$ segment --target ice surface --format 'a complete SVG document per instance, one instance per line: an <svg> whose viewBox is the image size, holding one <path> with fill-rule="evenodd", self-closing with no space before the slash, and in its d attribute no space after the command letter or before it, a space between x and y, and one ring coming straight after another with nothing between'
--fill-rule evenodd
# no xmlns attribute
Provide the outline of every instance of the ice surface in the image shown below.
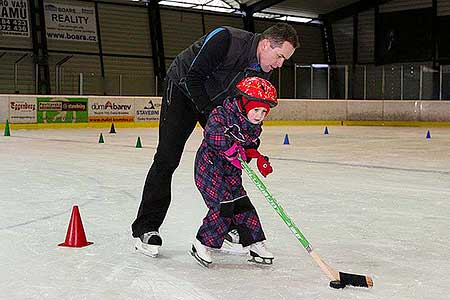
<svg viewBox="0 0 450 300"><path fill-rule="evenodd" d="M190 244L207 209L193 182L193 163L195 152L201 140L201 130L197 128L188 142L182 161L173 178L173 200L161 233L164 241L160 257L156 259L134 253L130 227L140 202L142 187L156 147L158 129L117 129L117 135L111 135L104 129L105 144L97 143L101 129L32 130L11 130L11 137L0 136L0 299L339 299L448 299L450 261L450 128L431 128L432 139L426 140L426 128L354 127L328 127L330 135L323 135L323 127L275 127L265 126L260 151L270 156L274 171L264 182L270 191L281 204L322 258L336 270L371 275L375 286L371 289L349 287L343 290L335 290L328 287L329 281L245 174L245 186L260 215L268 239L267 244L276 257L272 267L249 265L245 256L214 254L211 269L201 268L188 253ZM78 205L88 240L95 244L79 249L57 247L64 240L73 205ZM143 149L135 148L137 136L142 138ZM290 145L283 145L285 133L289 134Z"/></svg>

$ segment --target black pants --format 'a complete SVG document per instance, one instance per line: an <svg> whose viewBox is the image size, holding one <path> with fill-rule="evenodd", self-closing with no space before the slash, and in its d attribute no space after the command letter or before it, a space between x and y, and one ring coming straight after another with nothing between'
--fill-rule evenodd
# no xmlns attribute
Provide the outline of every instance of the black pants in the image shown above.
<svg viewBox="0 0 450 300"><path fill-rule="evenodd" d="M204 117L200 115L194 107L192 103L170 79L167 79L165 83L165 91L162 100L159 129L159 138L157 150L151 167L147 175L143 191L141 203L138 212L136 220L132 223L132 233L133 237L138 237L143 234L150 231L158 231L163 222L169 207L171 200L171 186L172 176L180 161L185 144L199 120L203 126L206 122Z"/></svg>

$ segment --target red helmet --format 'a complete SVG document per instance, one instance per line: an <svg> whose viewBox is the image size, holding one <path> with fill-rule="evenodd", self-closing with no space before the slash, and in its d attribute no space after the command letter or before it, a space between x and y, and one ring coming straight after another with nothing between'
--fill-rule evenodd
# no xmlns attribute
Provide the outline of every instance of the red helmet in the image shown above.
<svg viewBox="0 0 450 300"><path fill-rule="evenodd" d="M247 99L247 103L253 100L254 101L260 102L268 104L270 108L274 107L278 104L277 97L277 93L275 88L268 80L258 77L246 77L239 82L236 86L237 90L237 93L241 95Z"/></svg>

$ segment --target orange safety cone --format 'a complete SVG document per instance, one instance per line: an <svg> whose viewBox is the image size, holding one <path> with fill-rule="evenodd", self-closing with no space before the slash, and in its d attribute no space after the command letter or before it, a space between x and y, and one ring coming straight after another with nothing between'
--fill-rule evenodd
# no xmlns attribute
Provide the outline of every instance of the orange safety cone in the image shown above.
<svg viewBox="0 0 450 300"><path fill-rule="evenodd" d="M72 213L65 240L65 242L57 245L59 246L70 247L80 248L94 243L87 241L82 222L78 207L78 206L74 205L72 211Z"/></svg>

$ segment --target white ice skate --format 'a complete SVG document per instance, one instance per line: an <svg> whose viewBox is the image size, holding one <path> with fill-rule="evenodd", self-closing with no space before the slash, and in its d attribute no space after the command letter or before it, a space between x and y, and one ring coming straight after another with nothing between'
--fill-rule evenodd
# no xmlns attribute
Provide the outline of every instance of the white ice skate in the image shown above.
<svg viewBox="0 0 450 300"><path fill-rule="evenodd" d="M263 241L249 245L249 248L248 246L251 258L247 261L257 263L259 264L270 265L273 263L274 255L270 252L267 249Z"/></svg>
<svg viewBox="0 0 450 300"><path fill-rule="evenodd" d="M242 246L243 245L239 243L239 235L238 230L234 229L227 233L227 234L221 248L220 249L221 252L238 255L245 255L249 253L247 249Z"/></svg>
<svg viewBox="0 0 450 300"><path fill-rule="evenodd" d="M159 248L160 248L162 244L162 240L158 232L156 231L153 231L145 233L138 238L135 244L135 250L138 252L151 257L157 257L159 253Z"/></svg>
<svg viewBox="0 0 450 300"><path fill-rule="evenodd" d="M207 268L212 262L211 256L209 252L210 250L205 246L196 238L195 238L192 244L191 248L190 253L196 260L200 265Z"/></svg>

